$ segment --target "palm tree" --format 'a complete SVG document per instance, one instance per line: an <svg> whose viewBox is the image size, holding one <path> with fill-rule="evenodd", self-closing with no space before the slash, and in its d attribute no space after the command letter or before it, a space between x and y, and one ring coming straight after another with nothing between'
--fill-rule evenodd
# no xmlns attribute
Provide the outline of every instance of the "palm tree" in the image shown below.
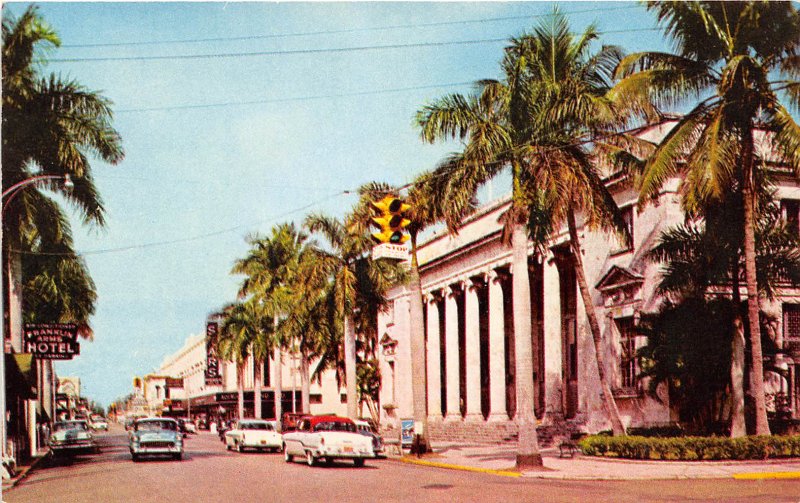
<svg viewBox="0 0 800 503"><path fill-rule="evenodd" d="M246 275L239 293L240 298L251 296L257 304L262 315L261 330L253 345L253 353L257 370L255 378L256 393L260 396L261 374L264 362L272 351L275 367L275 420L280 420L282 413L282 363L281 348L289 346L289 338L281 331L280 317L289 311L292 304L288 299L290 292L290 284L297 273L297 268L303 254L308 236L289 223L285 223L273 228L268 239L257 236L247 238L251 248L246 257L235 263L232 273ZM260 417L260 401L256 401L256 416Z"/></svg>
<svg viewBox="0 0 800 503"><path fill-rule="evenodd" d="M372 246L365 219L347 217L344 222L319 214L314 214L307 217L305 224L310 231L324 237L328 245L327 249L317 248L311 266L312 270L326 275L330 280L325 304L335 312L335 320L321 316L321 320L328 319L327 328L339 329L337 320L341 320L341 330L343 334L344 362L348 417L356 418L358 413L356 365L356 330L374 324L378 309L384 309L386 302L385 293L394 278L390 273L392 269L378 261L373 261L369 253Z"/></svg>
<svg viewBox="0 0 800 503"><path fill-rule="evenodd" d="M3 91L2 112L2 186L4 191L17 183L37 175L73 176L73 189L66 190L52 179L41 185L59 194L82 215L84 223L102 226L104 222L104 207L93 181L89 156L95 157L112 164L120 162L123 157L120 137L111 125L112 114L110 101L97 93L89 91L74 81L63 80L56 75L40 76L34 65L44 58L46 51L60 44L57 34L41 19L35 6L31 6L17 19L5 14L2 25L3 38L2 57ZM25 245L32 243L30 236L37 236L38 241L60 236L63 230L69 231L67 221L57 203L32 186L16 193L13 198L3 202L3 252L9 266L9 292L17 292L21 281L20 253L33 252Z"/></svg>
<svg viewBox="0 0 800 503"><path fill-rule="evenodd" d="M566 222L572 250L571 258L592 337L601 387L601 397L615 435L625 435L625 430L607 377L602 334L583 266L576 214L582 213L584 228L612 231L630 245L630 234L620 211L597 171L595 159L583 144L605 132L619 127L626 122L626 116L606 98L612 83L612 71L623 56L618 48L606 46L591 55L590 44L599 37L596 28L590 27L578 37L571 35L566 17L556 14L549 23L543 23L530 35L519 40L518 48L526 63L520 74L528 92L521 97L532 120L528 126L531 136L525 159L526 168L542 198L541 206L548 209L550 216L549 227L558 229Z"/></svg>
<svg viewBox="0 0 800 503"><path fill-rule="evenodd" d="M443 176L436 176L431 172L423 172L411 183L404 200L411 206L405 215L411 220L407 228L410 239L410 252L411 260L409 273L411 341L411 364L413 408L413 417L416 424L422 424L422 430L418 453L430 452L430 441L427 420L426 400L425 339L424 307L418 257L418 237L420 232L439 222L447 222L453 231L457 232L457 223L476 208L476 203L473 198L450 201L440 199L449 194L441 185L446 181ZM399 194L399 190L387 184L379 183L371 183L360 188L361 206L366 207L370 201L377 201L390 194Z"/></svg>
<svg viewBox="0 0 800 503"><path fill-rule="evenodd" d="M478 83L480 93L469 98L459 95L448 96L417 114L425 141L449 137L467 140L463 152L452 155L437 168L437 174L449 178L442 190L449 192L448 200L465 200L474 197L477 188L488 181L502 168L511 167L513 185L510 210L504 216L504 236L510 237L514 271L527 271L527 248L529 235L540 254L556 225L565 220L569 227L575 267L595 345L604 404L616 435L625 432L605 375L600 333L581 262L574 210L583 210L586 226L612 227L625 237L626 231L617 207L592 165L590 155L574 141L601 126L607 127L621 121L609 103L601 97L609 85L608 75L619 55L616 48L605 48L592 57L588 56L589 43L598 35L593 27L575 40L569 33L566 21L556 10L549 25L545 21L531 34L512 40L503 62L504 81L485 80ZM514 274L512 282L518 404L517 419L520 429L517 466L540 465L533 412L533 399L530 285L527 274Z"/></svg>
<svg viewBox="0 0 800 503"><path fill-rule="evenodd" d="M223 320L219 332L219 338L216 342L217 354L225 360L234 362L236 366L238 402L238 418L244 418L244 372L253 342L258 336L258 323L259 315L254 301L250 300L245 302L237 302L226 307L223 311Z"/></svg>
<svg viewBox="0 0 800 503"><path fill-rule="evenodd" d="M745 435L743 383L744 353L744 329L741 317L741 298L737 293L742 261L742 226L729 224L741 220L741 198L733 194L722 203L705 209L706 219L686 223L664 231L657 244L648 254L651 259L666 264L657 291L673 301L655 317L653 325L660 325L663 333L677 334L677 341L649 341L650 359L667 357L668 366L659 361L648 373L657 377L651 384L651 389L660 382L671 380L682 383L681 395L686 398L690 387L680 372L698 372L698 366L689 365L690 361L702 364L704 351L698 344L707 348L731 340L730 376L731 420L730 436L735 437ZM776 285L800 285L800 240L780 219L780 209L773 203L773 193L764 193L761 198L756 232L757 272L762 295L772 299L776 293ZM709 332L708 320L715 316L731 321ZM713 379L699 378L697 384L702 391L720 381L720 375ZM694 311L694 319L668 326L683 314ZM673 342L683 346L681 352L662 351L663 347L671 347ZM731 299L721 298L719 293L731 287ZM688 397L690 403L699 404L706 400L702 397ZM697 340L707 335L718 336L716 341ZM724 391L725 385L715 387ZM706 371L699 368L699 375Z"/></svg>
<svg viewBox="0 0 800 503"><path fill-rule="evenodd" d="M676 41L676 54L650 52L633 54L623 60L616 73L623 78L614 90L617 100L630 103L654 103L662 107L689 102L695 106L679 120L664 138L646 165L641 180L639 204L643 204L659 191L667 179L680 173L685 175L682 183L683 205L689 214L698 212L706 200L720 200L731 188L742 193L743 247L748 320L752 359L751 390L755 400L757 434L769 434L764 391L755 243L756 203L761 173L768 168L756 145L756 131L763 131L775 157L787 165L795 176L800 176L800 129L781 99L784 95L795 109L800 105L800 83L797 79L800 69L800 15L791 2L652 2L647 8L656 12L667 33Z"/></svg>

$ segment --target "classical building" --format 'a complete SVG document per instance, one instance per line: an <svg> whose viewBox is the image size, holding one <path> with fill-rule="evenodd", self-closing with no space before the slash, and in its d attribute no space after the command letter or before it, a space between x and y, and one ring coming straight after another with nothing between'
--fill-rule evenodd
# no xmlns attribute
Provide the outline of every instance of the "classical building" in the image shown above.
<svg viewBox="0 0 800 503"><path fill-rule="evenodd" d="M465 221L457 236L439 232L419 246L420 273L425 304L426 394L429 430L434 439L502 440L516 435L514 419L516 409L514 345L511 278L516 274L528 275L531 287L532 340L534 351L535 414L544 437L564 428L594 432L611 428L603 407L593 343L574 273L566 228L552 239L544 256L537 256L530 247L528 269L521 271L511 268L511 248L501 242L500 216L509 206L508 198L489 203ZM658 390L659 401L645 393L634 352L645 342L636 329L642 314L656 311L662 300L656 292L661 266L645 258L663 230L683 222L677 178L669 181L655 201L640 210L636 208L638 195L624 177L610 176L605 180L629 225L634 244L626 248L611 235L580 228L584 266L595 310L601 325L608 374L624 423L628 426L659 426L677 419L671 409L666 388ZM390 310L379 315L382 420L391 423L412 416L409 290L399 286L390 292ZM800 290L783 288L773 300L763 302L762 308L773 315L778 323L768 332L776 351L765 360L765 376L775 404L800 420ZM786 220L800 230L800 188L797 180L776 169L777 194ZM656 127L643 133L652 139L664 133Z"/></svg>

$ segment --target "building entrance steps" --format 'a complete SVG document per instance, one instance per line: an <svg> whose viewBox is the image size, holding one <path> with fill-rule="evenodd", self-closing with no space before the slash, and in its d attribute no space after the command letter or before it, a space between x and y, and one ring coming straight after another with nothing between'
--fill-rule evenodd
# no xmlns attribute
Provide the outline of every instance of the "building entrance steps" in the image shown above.
<svg viewBox="0 0 800 503"><path fill-rule="evenodd" d="M406 454L402 457L389 454L389 458L435 468L457 469L531 478L578 480L651 480L737 478L745 479L774 478L800 478L800 458L768 460L728 461L696 461L692 462L670 461L644 461L590 457L577 453L571 458L560 456L558 447L549 447L541 450L544 464L542 469L519 472L515 471L516 445L511 443L497 444L468 444L448 442L433 442L433 454L420 458Z"/></svg>

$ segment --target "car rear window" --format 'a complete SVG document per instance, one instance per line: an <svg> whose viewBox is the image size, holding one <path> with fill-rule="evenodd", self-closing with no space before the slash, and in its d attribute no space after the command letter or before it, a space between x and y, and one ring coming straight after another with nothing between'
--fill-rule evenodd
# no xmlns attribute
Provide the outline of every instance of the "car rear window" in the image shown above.
<svg viewBox="0 0 800 503"><path fill-rule="evenodd" d="M344 422L336 422L332 421L330 422L322 422L317 424L314 429L316 431L337 431L356 432L355 425L350 423Z"/></svg>
<svg viewBox="0 0 800 503"><path fill-rule="evenodd" d="M67 423L61 422L63 423L55 423L53 431L59 431L76 429L77 430L87 430L88 428L86 422L65 422Z"/></svg>
<svg viewBox="0 0 800 503"><path fill-rule="evenodd" d="M164 429L171 430L176 430L176 423L169 421L140 421L136 423L136 431L152 431Z"/></svg>
<svg viewBox="0 0 800 503"><path fill-rule="evenodd" d="M268 423L259 423L256 422L252 423L241 423L241 429L254 430L261 430L272 431L274 427Z"/></svg>

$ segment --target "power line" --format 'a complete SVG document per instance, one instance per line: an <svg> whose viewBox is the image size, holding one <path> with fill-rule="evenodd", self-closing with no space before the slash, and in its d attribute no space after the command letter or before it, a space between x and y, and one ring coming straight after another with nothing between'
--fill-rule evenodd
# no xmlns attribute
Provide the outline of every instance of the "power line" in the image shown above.
<svg viewBox="0 0 800 503"><path fill-rule="evenodd" d="M215 53L172 55L101 57L93 58L55 58L39 62L68 63L135 61L191 60L196 59L219 59L253 57L304 55L342 53L389 50L438 47L463 45L476 45L494 43L504 43L510 41L506 38L496 38L452 41L424 42L402 44L370 45L334 48L279 50L247 52ZM660 28L636 28L630 29L609 30L597 34L620 33L631 33L647 31L660 31Z"/></svg>
<svg viewBox="0 0 800 503"><path fill-rule="evenodd" d="M60 256L76 255L81 256L96 255L129 251L164 246L201 240L225 234L239 230L247 226L259 225L279 219L287 217L293 214L310 208L316 205L321 204L339 196L351 194L351 190L344 190L283 213L252 224L243 224L206 233L189 237L170 240L158 241L125 246L102 249L89 250L80 252L67 253L47 252L35 252L20 250L11 250L12 252L27 255Z"/></svg>
<svg viewBox="0 0 800 503"><path fill-rule="evenodd" d="M530 14L532 15L448 21L412 24L405 24L358 28L291 33L263 35L256 35L233 37L221 37L190 39L181 39L152 41L76 44L65 44L60 48L82 48L136 46L197 43L256 40L339 34L375 31L399 29L420 28L466 24L471 24L542 18L552 14ZM636 9L641 7L637 5L626 5L616 7L587 9L562 12L566 15Z"/></svg>
<svg viewBox="0 0 800 503"><path fill-rule="evenodd" d="M323 95L316 95L282 98L276 98L236 102L226 102L203 104L154 107L131 109L123 109L115 111L115 113L127 113L160 111L217 108L231 106L243 106L260 104L279 103L353 97L386 94L429 89L434 89L448 87L456 87L475 84L473 80L468 82L462 82L428 85L389 89L384 89L369 91Z"/></svg>
<svg viewBox="0 0 800 503"><path fill-rule="evenodd" d="M150 61L173 60L210 59L220 59L246 57L253 57L299 55L337 53L357 52L398 49L441 47L455 45L475 45L489 43L507 42L508 38L496 38L490 39L432 42L425 42L405 44L394 44L371 46L357 46L341 48L303 49L280 51L269 51L222 53L212 53L189 55L128 56L120 57L76 58L57 58L48 60L48 62L65 63L128 61Z"/></svg>

